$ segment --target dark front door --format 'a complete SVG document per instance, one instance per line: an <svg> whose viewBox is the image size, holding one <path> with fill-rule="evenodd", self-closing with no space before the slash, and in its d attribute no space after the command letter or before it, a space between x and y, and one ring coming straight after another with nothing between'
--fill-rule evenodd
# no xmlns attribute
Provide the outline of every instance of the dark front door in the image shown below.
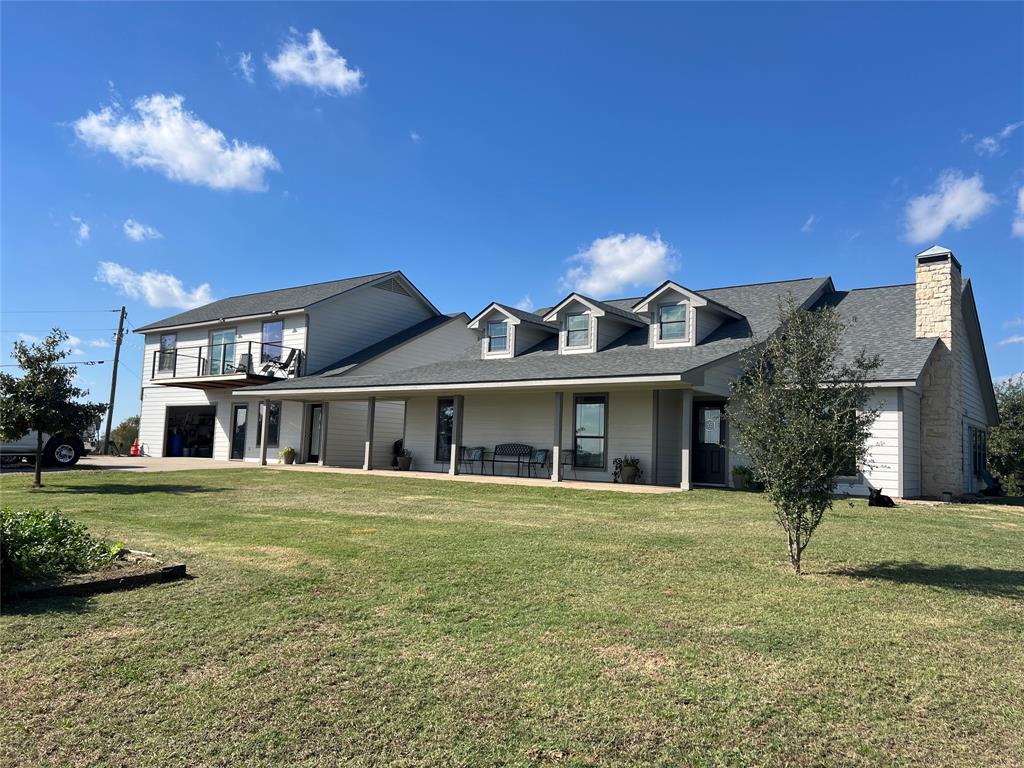
<svg viewBox="0 0 1024 768"><path fill-rule="evenodd" d="M230 459L244 459L245 455L246 436L247 428L247 404L236 404L233 408L231 445Z"/></svg>
<svg viewBox="0 0 1024 768"><path fill-rule="evenodd" d="M317 463L320 459L320 450L322 427L322 406L319 404L310 405L308 443L306 455L306 461L312 463Z"/></svg>
<svg viewBox="0 0 1024 768"><path fill-rule="evenodd" d="M707 405L695 404L693 482L709 484L725 484L726 478L725 426L723 419L723 409L721 404Z"/></svg>

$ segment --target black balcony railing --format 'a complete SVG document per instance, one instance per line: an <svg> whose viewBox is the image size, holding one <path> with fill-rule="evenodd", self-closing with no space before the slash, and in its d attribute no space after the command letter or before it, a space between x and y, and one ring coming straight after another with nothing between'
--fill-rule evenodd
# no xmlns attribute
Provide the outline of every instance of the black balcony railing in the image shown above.
<svg viewBox="0 0 1024 768"><path fill-rule="evenodd" d="M300 375L302 362L302 351L278 344L249 341L238 341L218 344L212 344L163 350L154 350L151 362L151 379L168 378L216 377L237 374L246 374L254 377L285 378Z"/></svg>

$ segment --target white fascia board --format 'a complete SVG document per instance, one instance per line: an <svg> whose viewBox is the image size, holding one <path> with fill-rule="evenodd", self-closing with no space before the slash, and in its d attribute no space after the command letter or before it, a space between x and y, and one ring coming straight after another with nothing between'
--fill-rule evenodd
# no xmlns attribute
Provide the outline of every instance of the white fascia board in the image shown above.
<svg viewBox="0 0 1024 768"><path fill-rule="evenodd" d="M507 320L511 325L519 325L522 321L510 313L496 303L492 303L467 323L467 327L475 330L479 329L481 320L489 314L494 311L500 312Z"/></svg>
<svg viewBox="0 0 1024 768"><path fill-rule="evenodd" d="M684 383L681 374L664 374L658 375L564 379L519 380L515 381L453 383L331 388L283 389L255 391L248 389L236 390L232 393L238 396L259 397L275 397L288 394L297 395L363 394L371 395L379 392L397 393L441 391L489 390L535 388L554 389L583 386L603 386L626 384Z"/></svg>
<svg viewBox="0 0 1024 768"><path fill-rule="evenodd" d="M547 313L543 319L548 322L556 321L558 315L564 308L568 304L575 301L587 307L595 317L601 317L605 315L605 311L577 293L572 293L560 302Z"/></svg>
<svg viewBox="0 0 1024 768"><path fill-rule="evenodd" d="M135 333L146 334L172 330L180 330L210 326L222 325L227 323L257 319L288 316L305 313L305 308L292 309L238 316L228 316L214 320L183 324L169 325L136 330Z"/></svg>

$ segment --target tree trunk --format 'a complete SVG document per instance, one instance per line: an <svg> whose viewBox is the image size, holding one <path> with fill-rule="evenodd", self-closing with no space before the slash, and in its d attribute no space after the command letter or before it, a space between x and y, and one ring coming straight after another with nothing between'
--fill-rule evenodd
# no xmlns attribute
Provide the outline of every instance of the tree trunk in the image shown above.
<svg viewBox="0 0 1024 768"><path fill-rule="evenodd" d="M43 486L41 477L42 473L43 451L43 434L41 430L37 430L37 448L35 458L35 471L33 487L40 488Z"/></svg>

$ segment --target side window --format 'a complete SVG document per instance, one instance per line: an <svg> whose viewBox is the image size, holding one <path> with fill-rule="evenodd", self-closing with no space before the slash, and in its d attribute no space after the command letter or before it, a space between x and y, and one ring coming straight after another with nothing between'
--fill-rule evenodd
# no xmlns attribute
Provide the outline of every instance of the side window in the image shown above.
<svg viewBox="0 0 1024 768"><path fill-rule="evenodd" d="M262 333L261 362L275 361L279 362L282 358L283 350L282 346L283 340L283 326L284 324L282 320L264 322L262 328Z"/></svg>
<svg viewBox="0 0 1024 768"><path fill-rule="evenodd" d="M160 335L160 349L158 359L158 370L162 372L173 372L175 369L176 355L176 334L171 333Z"/></svg>
<svg viewBox="0 0 1024 768"><path fill-rule="evenodd" d="M437 402L435 447L435 460L439 462L446 462L450 460L454 417L454 398L440 398Z"/></svg>
<svg viewBox="0 0 1024 768"><path fill-rule="evenodd" d="M508 324L504 321L496 321L487 323L488 352L499 352L508 350Z"/></svg>
<svg viewBox="0 0 1024 768"><path fill-rule="evenodd" d="M590 345L590 319L588 314L584 312L578 313L570 313L566 315L566 347L584 347Z"/></svg>
<svg viewBox="0 0 1024 768"><path fill-rule="evenodd" d="M658 307L659 334L660 340L669 341L685 340L687 334L686 325L687 306L683 304L666 304Z"/></svg>

